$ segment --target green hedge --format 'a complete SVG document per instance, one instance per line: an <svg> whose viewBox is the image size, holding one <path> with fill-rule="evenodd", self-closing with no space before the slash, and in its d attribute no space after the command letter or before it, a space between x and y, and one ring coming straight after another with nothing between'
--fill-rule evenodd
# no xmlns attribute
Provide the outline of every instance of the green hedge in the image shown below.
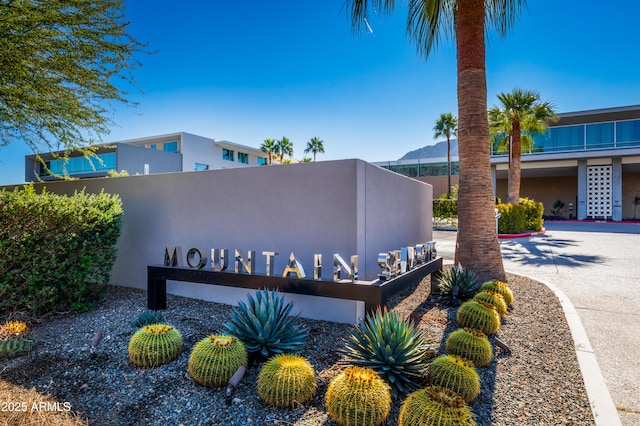
<svg viewBox="0 0 640 426"><path fill-rule="evenodd" d="M457 212L457 199L433 199L433 218L457 218L458 213Z"/></svg>
<svg viewBox="0 0 640 426"><path fill-rule="evenodd" d="M515 234L520 233L526 230L540 231L542 228L542 215L544 208L542 203L525 198L520 198L518 207L511 204L497 204L496 207L501 215L498 221L498 232L501 234Z"/></svg>
<svg viewBox="0 0 640 426"><path fill-rule="evenodd" d="M0 191L0 254L0 315L5 316L12 312L21 312L35 318L41 318L52 313L89 310L104 293L116 254L115 244L120 234L122 209L119 196L101 193L90 195L78 191L72 196L63 196L50 193L45 190L38 195L32 185L26 185L22 190Z"/></svg>

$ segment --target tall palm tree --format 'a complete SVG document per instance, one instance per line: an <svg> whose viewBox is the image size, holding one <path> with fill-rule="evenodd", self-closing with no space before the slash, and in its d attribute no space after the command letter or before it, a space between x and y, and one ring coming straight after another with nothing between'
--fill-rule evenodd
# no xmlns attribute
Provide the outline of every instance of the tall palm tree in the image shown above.
<svg viewBox="0 0 640 426"><path fill-rule="evenodd" d="M291 156L293 155L293 144L288 138L283 136L284 137L276 142L276 143L280 157L280 163L283 163L285 154L286 155Z"/></svg>
<svg viewBox="0 0 640 426"><path fill-rule="evenodd" d="M419 53L425 58L440 41L441 37L456 36L457 69L459 168L458 228L455 261L478 274L481 279L506 279L495 227L494 196L491 175L489 133L488 127L485 50L485 24L495 28L502 37L507 32L526 0L408 0L407 33L415 43ZM347 5L352 17L352 26L357 30L362 30L367 24L366 20L370 6L388 13L393 11L396 0L347 0Z"/></svg>
<svg viewBox="0 0 640 426"><path fill-rule="evenodd" d="M528 147L530 151L533 146L533 134L545 132L549 122L558 120L551 102L547 101L541 101L541 95L537 92L515 88L511 93L501 93L497 96L502 106L494 106L488 112L491 136L494 141L502 142L508 146L509 157L508 190L507 202L515 205L519 205L520 191L522 146Z"/></svg>
<svg viewBox="0 0 640 426"><path fill-rule="evenodd" d="M440 118L436 121L433 129L435 133L433 137L437 138L445 136L447 140L447 169L448 175L447 198L451 198L451 152L450 139L452 135L457 137L457 132L458 120L450 113L441 113Z"/></svg>
<svg viewBox="0 0 640 426"><path fill-rule="evenodd" d="M260 147L261 151L262 151L268 155L268 164L272 164L273 155L277 155L278 149L276 142L274 139L268 138L269 139L265 139Z"/></svg>
<svg viewBox="0 0 640 426"><path fill-rule="evenodd" d="M307 143L306 150L305 148L304 153L307 153L312 152L313 154L313 160L315 163L316 159L316 154L319 153L324 153L323 141L318 138L314 136L314 137L310 139Z"/></svg>

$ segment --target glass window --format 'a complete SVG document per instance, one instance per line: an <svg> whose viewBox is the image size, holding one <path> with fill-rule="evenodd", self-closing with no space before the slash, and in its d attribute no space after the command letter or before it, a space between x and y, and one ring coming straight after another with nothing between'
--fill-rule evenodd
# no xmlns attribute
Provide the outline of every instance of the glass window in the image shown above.
<svg viewBox="0 0 640 426"><path fill-rule="evenodd" d="M238 161L239 163L248 164L248 159L249 155L246 153L239 152L238 155Z"/></svg>
<svg viewBox="0 0 640 426"><path fill-rule="evenodd" d="M195 167L194 170L197 171L209 170L209 165L207 164L199 163L195 163Z"/></svg>
<svg viewBox="0 0 640 426"><path fill-rule="evenodd" d="M65 163L65 160L59 159L48 162L49 167L52 173L62 175L65 171L69 175L88 173L109 171L116 169L116 153L108 153L104 154L98 154L96 158L74 157L70 158Z"/></svg>
<svg viewBox="0 0 640 426"><path fill-rule="evenodd" d="M234 152L233 150L223 149L222 156L224 160L233 161L234 161Z"/></svg>
<svg viewBox="0 0 640 426"><path fill-rule="evenodd" d="M178 143L177 141L174 141L170 142L165 142L164 145L164 151L169 152L174 152L174 153L178 152Z"/></svg>
<svg viewBox="0 0 640 426"><path fill-rule="evenodd" d="M267 158L262 157L258 157L258 165L260 166L269 164L268 163Z"/></svg>
<svg viewBox="0 0 640 426"><path fill-rule="evenodd" d="M622 121L616 123L616 146L629 146L640 145L640 120L631 120L629 121Z"/></svg>
<svg viewBox="0 0 640 426"><path fill-rule="evenodd" d="M149 148L153 150L157 150L157 144L153 143L155 144L151 144L150 143Z"/></svg>
<svg viewBox="0 0 640 426"><path fill-rule="evenodd" d="M613 147L614 135L614 123L598 123L596 124L590 124L586 126L587 138L587 149L608 148Z"/></svg>

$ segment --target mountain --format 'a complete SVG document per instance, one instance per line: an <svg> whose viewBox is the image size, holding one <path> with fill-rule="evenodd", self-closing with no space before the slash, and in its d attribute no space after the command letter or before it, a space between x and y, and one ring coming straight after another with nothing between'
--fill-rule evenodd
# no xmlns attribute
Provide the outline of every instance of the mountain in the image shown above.
<svg viewBox="0 0 640 426"><path fill-rule="evenodd" d="M426 158L447 158L447 141L442 141L444 142L439 142L434 145L428 145L422 148L408 152L404 156L399 159L404 160ZM458 148L457 139L451 139L451 156L453 157L458 155Z"/></svg>

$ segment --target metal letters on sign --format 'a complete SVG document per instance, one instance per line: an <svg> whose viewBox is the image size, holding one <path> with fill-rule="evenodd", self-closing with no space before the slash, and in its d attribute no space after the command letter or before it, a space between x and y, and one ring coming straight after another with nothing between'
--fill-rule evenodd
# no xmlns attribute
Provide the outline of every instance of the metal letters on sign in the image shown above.
<svg viewBox="0 0 640 426"><path fill-rule="evenodd" d="M226 270L228 266L229 253L229 249L211 249L211 255L212 269L217 272L221 272Z"/></svg>
<svg viewBox="0 0 640 426"><path fill-rule="evenodd" d="M387 280L397 275L405 273L420 265L436 259L437 253L435 246L435 241L430 241L411 247L404 247L399 250L394 250L384 253L379 253L377 262L382 271L378 275L380 280Z"/></svg>
<svg viewBox="0 0 640 426"><path fill-rule="evenodd" d="M391 278L408 272L420 265L436 259L435 240L424 243L378 254L377 262L381 270L378 276L380 280L387 280ZM348 263L341 255L336 253L333 257L333 281L347 279L355 283L358 279L358 255L352 255ZM235 248L233 261L234 265L233 271L238 274L246 274L253 275L256 271L256 252L249 250L246 256L242 250ZM228 269L230 256L229 249L219 249L211 248L210 253L211 269L216 272L222 272ZM164 267L183 267L182 246L166 246L164 254ZM186 261L189 268L201 269L206 266L208 259L204 251L198 248L191 248L186 254ZM281 276L288 277L293 274L298 278L306 278L306 274L301 262L296 257L292 251ZM265 256L266 276L270 276L274 274L275 257L280 253L273 251L262 251L262 255ZM313 263L313 280L322 280L322 254L314 254Z"/></svg>
<svg viewBox="0 0 640 426"><path fill-rule="evenodd" d="M294 273L299 278L305 278L306 275L302 266L297 260L293 252L291 252L289 259L282 276L284 277L288 277L290 273Z"/></svg>

